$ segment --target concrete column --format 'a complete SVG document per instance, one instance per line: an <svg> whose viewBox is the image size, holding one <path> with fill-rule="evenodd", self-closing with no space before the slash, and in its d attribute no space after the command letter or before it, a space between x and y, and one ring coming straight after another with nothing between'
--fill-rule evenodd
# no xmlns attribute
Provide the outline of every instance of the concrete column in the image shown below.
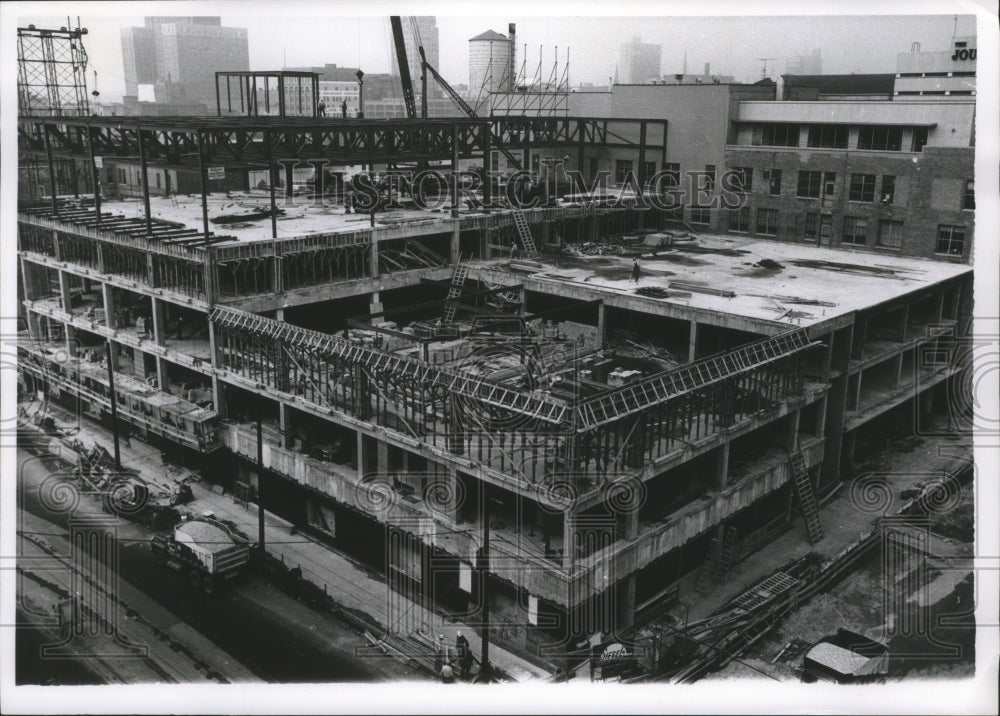
<svg viewBox="0 0 1000 716"><path fill-rule="evenodd" d="M113 294L113 287L108 282L102 282L102 296L106 319L105 324L109 329L116 329L115 320L115 308Z"/></svg>
<svg viewBox="0 0 1000 716"><path fill-rule="evenodd" d="M283 308L279 308L275 310L275 320L283 322L285 321L285 316Z"/></svg>
<svg viewBox="0 0 1000 716"><path fill-rule="evenodd" d="M575 554L574 535L576 524L576 516L571 511L565 510L563 517L563 568L567 570L571 570L575 562Z"/></svg>
<svg viewBox="0 0 1000 716"><path fill-rule="evenodd" d="M798 437L800 425L801 410L797 409L788 415L788 428L786 436L786 445L788 450L793 451L798 450Z"/></svg>
<svg viewBox="0 0 1000 716"><path fill-rule="evenodd" d="M378 473L382 476L388 475L389 471L389 467L388 444L382 440L378 440L377 447L377 459L378 463L377 467Z"/></svg>
<svg viewBox="0 0 1000 716"><path fill-rule="evenodd" d="M907 304L902 308L898 330L898 342L905 342L906 338L909 321L910 306Z"/></svg>
<svg viewBox="0 0 1000 716"><path fill-rule="evenodd" d="M62 270L58 270L61 305L62 309L67 312L71 312L70 274Z"/></svg>
<svg viewBox="0 0 1000 716"><path fill-rule="evenodd" d="M53 255L56 261L62 261L61 254L60 239L57 231L53 230L52 234L53 240Z"/></svg>
<svg viewBox="0 0 1000 716"><path fill-rule="evenodd" d="M616 629L625 629L634 625L636 598L636 577L634 573L623 579L617 586L613 587L618 590L618 598L616 606L615 625Z"/></svg>
<svg viewBox="0 0 1000 716"><path fill-rule="evenodd" d="M626 512L619 515L617 521L617 529L621 539L634 540L638 538L639 527L638 510Z"/></svg>
<svg viewBox="0 0 1000 716"><path fill-rule="evenodd" d="M860 401L861 390L862 384L862 373L860 370L857 375L856 387L855 391L854 400L854 404L855 410L859 410L861 406Z"/></svg>
<svg viewBox="0 0 1000 716"><path fill-rule="evenodd" d="M598 331L600 338L602 348L606 347L607 340L606 329L606 306L602 300L598 305Z"/></svg>
<svg viewBox="0 0 1000 716"><path fill-rule="evenodd" d="M152 287L156 287L156 277L154 265L154 257L151 253L146 255L147 261L147 283Z"/></svg>
<svg viewBox="0 0 1000 716"><path fill-rule="evenodd" d="M365 461L364 440L364 436L359 430L356 434L357 456L356 460L357 466L357 477L359 481L363 479L365 475Z"/></svg>
<svg viewBox="0 0 1000 716"><path fill-rule="evenodd" d="M856 446L857 430L853 430L845 434L844 447L844 459L846 463L853 473L853 466Z"/></svg>
<svg viewBox="0 0 1000 716"><path fill-rule="evenodd" d="M273 293L279 294L284 292L282 276L282 264L283 258L276 253L274 257L272 273L272 287ZM277 253L278 249L277 242L276 243L275 250Z"/></svg>
<svg viewBox="0 0 1000 716"><path fill-rule="evenodd" d="M169 385L167 367L165 359L159 356L155 356L156 366L157 385L159 390L165 392L169 393Z"/></svg>
<svg viewBox="0 0 1000 716"><path fill-rule="evenodd" d="M166 318L164 302L160 298L152 297L152 304L153 332L155 343L160 346L165 346L166 342Z"/></svg>
<svg viewBox="0 0 1000 716"><path fill-rule="evenodd" d="M450 245L450 262L452 265L456 265L461 261L460 240L461 231L460 228L460 223L455 220L455 226L453 230Z"/></svg>
<svg viewBox="0 0 1000 716"><path fill-rule="evenodd" d="M373 234L370 250L370 273L372 278L378 278L380 274L379 263L379 255L378 242L375 236Z"/></svg>
<svg viewBox="0 0 1000 716"><path fill-rule="evenodd" d="M291 448L293 444L294 435L292 423L291 408L288 404L281 402L279 405L279 422L282 435L282 439L281 446L285 448Z"/></svg>
<svg viewBox="0 0 1000 716"><path fill-rule="evenodd" d="M940 324L943 320L944 298L944 289L939 289L936 295L934 314L936 318L935 322Z"/></svg>
<svg viewBox="0 0 1000 716"><path fill-rule="evenodd" d="M821 378L823 382L829 382L834 348L835 331L832 331L826 338L827 346L823 353L821 372Z"/></svg>
<svg viewBox="0 0 1000 716"><path fill-rule="evenodd" d="M54 320L46 316L44 318L48 342L55 343L58 339L58 331L60 324Z"/></svg>
<svg viewBox="0 0 1000 716"><path fill-rule="evenodd" d="M208 334L210 346L210 357L211 365L216 368L221 368L223 365L223 358L221 346L218 344L214 324L210 321L208 321Z"/></svg>
<svg viewBox="0 0 1000 716"><path fill-rule="evenodd" d="M75 329L72 325L68 324L64 324L64 338L66 350L69 355L75 357L78 355L77 346L77 342L75 333Z"/></svg>
<svg viewBox="0 0 1000 716"><path fill-rule="evenodd" d="M815 433L816 436L823 436L825 431L827 408L827 398L825 397L819 401L816 418Z"/></svg>
<svg viewBox="0 0 1000 716"><path fill-rule="evenodd" d="M899 388L901 381L901 377L903 362L903 353L901 353L894 358L895 365L894 366L894 377L892 385L893 390Z"/></svg>
<svg viewBox="0 0 1000 716"><path fill-rule="evenodd" d="M103 246L103 242L96 242L97 269L99 273L104 274L105 272L105 266Z"/></svg>
<svg viewBox="0 0 1000 716"><path fill-rule="evenodd" d="M851 353L851 358L855 360L863 360L865 338L867 330L867 318L863 316L857 316L855 321L852 339L853 341Z"/></svg>
<svg viewBox="0 0 1000 716"><path fill-rule="evenodd" d="M730 451L730 443L727 442L716 448L715 481L715 488L720 491L724 489L727 483Z"/></svg>
<svg viewBox="0 0 1000 716"><path fill-rule="evenodd" d="M218 417L223 418L227 416L228 412L226 408L225 393L225 384L217 376L213 375L212 380L213 405Z"/></svg>
<svg viewBox="0 0 1000 716"><path fill-rule="evenodd" d="M696 357L697 335L697 322L692 320L690 324L689 343L689 347L688 362L693 362Z"/></svg>

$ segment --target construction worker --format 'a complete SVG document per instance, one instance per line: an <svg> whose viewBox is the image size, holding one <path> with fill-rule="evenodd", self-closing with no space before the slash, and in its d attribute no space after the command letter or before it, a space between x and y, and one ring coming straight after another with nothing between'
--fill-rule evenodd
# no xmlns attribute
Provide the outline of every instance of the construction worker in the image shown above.
<svg viewBox="0 0 1000 716"><path fill-rule="evenodd" d="M440 671L442 683L449 684L455 683L454 673L452 667L446 663Z"/></svg>
<svg viewBox="0 0 1000 716"><path fill-rule="evenodd" d="M318 116L325 117L326 115L326 108L325 101L320 100L317 106Z"/></svg>
<svg viewBox="0 0 1000 716"><path fill-rule="evenodd" d="M470 673L473 659L468 639L463 635L461 631L458 631L456 637L456 651L460 667L460 676L462 680L468 680Z"/></svg>
<svg viewBox="0 0 1000 716"><path fill-rule="evenodd" d="M442 667L447 664L447 648L444 639L444 635L440 634L435 645L435 654L434 669L436 673L442 673Z"/></svg>
<svg viewBox="0 0 1000 716"><path fill-rule="evenodd" d="M341 109L342 111L342 116L343 118L347 118L348 114L348 108L347 104L346 99L342 101Z"/></svg>
<svg viewBox="0 0 1000 716"><path fill-rule="evenodd" d="M638 283L640 276L641 270L637 259L634 260L631 273L631 277L634 282Z"/></svg>

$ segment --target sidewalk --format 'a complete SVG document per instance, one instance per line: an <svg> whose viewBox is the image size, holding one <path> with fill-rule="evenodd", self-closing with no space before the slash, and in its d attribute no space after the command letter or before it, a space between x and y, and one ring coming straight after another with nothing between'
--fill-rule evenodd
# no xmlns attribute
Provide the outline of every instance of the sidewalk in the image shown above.
<svg viewBox="0 0 1000 716"><path fill-rule="evenodd" d="M456 632L461 631L469 641L471 650L478 659L482 648L480 636L467 625L450 621L395 592L390 592L385 582L367 569L327 546L294 531L290 523L266 511L265 516L266 551L291 567L300 566L303 578L326 590L337 603L346 608L364 612L394 633L405 636L418 629L431 638L443 633L448 644L454 650ZM220 494L205 484L194 482L189 484L196 499L180 508L196 514L212 511L218 518L232 521L254 541L258 534L257 506L251 502L245 508L229 494ZM138 469L143 478L157 484L178 483L193 474L190 470L161 462L161 451L133 437L128 443L120 444L122 466ZM518 682L548 679L548 672L491 642L490 662ZM81 421L78 438L89 444L95 442L112 451L112 435L110 431L89 421ZM390 608L396 617L396 623L390 623ZM54 412L58 422L61 409Z"/></svg>

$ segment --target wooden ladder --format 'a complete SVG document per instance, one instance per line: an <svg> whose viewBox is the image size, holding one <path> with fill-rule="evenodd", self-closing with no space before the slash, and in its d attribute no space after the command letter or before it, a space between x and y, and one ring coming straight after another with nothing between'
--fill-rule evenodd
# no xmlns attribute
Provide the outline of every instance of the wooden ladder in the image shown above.
<svg viewBox="0 0 1000 716"><path fill-rule="evenodd" d="M522 247L526 254L533 255L537 253L537 249L531 233L527 218L522 210L514 209L512 213Z"/></svg>

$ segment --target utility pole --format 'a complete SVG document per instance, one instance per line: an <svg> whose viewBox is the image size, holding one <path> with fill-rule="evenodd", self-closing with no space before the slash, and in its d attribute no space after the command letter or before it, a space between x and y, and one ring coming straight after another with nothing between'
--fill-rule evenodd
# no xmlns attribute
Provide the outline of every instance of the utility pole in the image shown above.
<svg viewBox="0 0 1000 716"><path fill-rule="evenodd" d="M264 470L263 459L262 420L258 413L257 422L257 457L258 479L257 493L258 515L259 541L259 547L262 553L266 550L263 496L263 474Z"/></svg>
<svg viewBox="0 0 1000 716"><path fill-rule="evenodd" d="M488 684L492 682L491 668L489 660L490 630L489 578L490 548L489 500L484 485L483 494L483 520L482 545L479 556L479 567L481 591L481 608L482 646L480 670L475 682Z"/></svg>
<svg viewBox="0 0 1000 716"><path fill-rule="evenodd" d="M113 436L114 457L116 470L121 470L119 435L119 428L116 403L116 395L114 379L114 367L112 361L112 353L110 340L106 340L106 355L107 359L110 399Z"/></svg>

